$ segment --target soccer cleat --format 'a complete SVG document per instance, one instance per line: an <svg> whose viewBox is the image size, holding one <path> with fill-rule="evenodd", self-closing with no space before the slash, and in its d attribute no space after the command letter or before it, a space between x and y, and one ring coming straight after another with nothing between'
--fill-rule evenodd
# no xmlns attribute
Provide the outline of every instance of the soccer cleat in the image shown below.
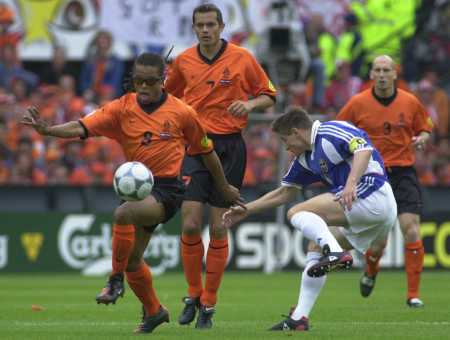
<svg viewBox="0 0 450 340"><path fill-rule="evenodd" d="M202 305L200 305L199 312L195 328L202 329L208 329L212 328L212 317L215 312L215 308L213 307L209 307Z"/></svg>
<svg viewBox="0 0 450 340"><path fill-rule="evenodd" d="M142 321L134 331L134 333L150 333L157 327L161 324L165 322L169 323L169 314L166 308L161 305L159 311L154 315L150 316L146 316L145 309L143 309L143 314Z"/></svg>
<svg viewBox="0 0 450 340"><path fill-rule="evenodd" d="M275 325L268 330L275 331L305 331L309 330L309 319L305 317L303 317L299 320L293 320L292 318L288 317L288 318Z"/></svg>
<svg viewBox="0 0 450 340"><path fill-rule="evenodd" d="M110 276L106 285L97 296L96 300L98 304L104 304L108 305L110 303L114 304L119 297L123 297L125 291L124 282L124 277L122 273L118 273Z"/></svg>
<svg viewBox="0 0 450 340"><path fill-rule="evenodd" d="M364 273L360 280L360 292L363 297L368 297L371 293L375 285L376 279L376 275L372 277L369 276L367 272L364 272Z"/></svg>
<svg viewBox="0 0 450 340"><path fill-rule="evenodd" d="M418 298L411 298L406 301L407 305L412 308L420 308L424 307L424 303Z"/></svg>
<svg viewBox="0 0 450 340"><path fill-rule="evenodd" d="M185 306L178 319L179 324L182 325L187 325L191 323L195 318L197 309L199 308L200 304L200 297L193 298L191 297L185 297L181 300L185 305Z"/></svg>
<svg viewBox="0 0 450 340"><path fill-rule="evenodd" d="M316 264L313 265L308 269L307 274L311 277L320 277L325 275L329 272L338 269L350 269L353 263L353 259L350 253L346 252L330 252L330 249L328 245L323 245L323 255Z"/></svg>

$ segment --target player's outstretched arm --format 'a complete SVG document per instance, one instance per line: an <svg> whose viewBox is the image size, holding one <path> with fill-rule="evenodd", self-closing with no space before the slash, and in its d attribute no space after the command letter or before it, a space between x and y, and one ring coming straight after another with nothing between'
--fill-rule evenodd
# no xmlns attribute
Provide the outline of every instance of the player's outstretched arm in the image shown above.
<svg viewBox="0 0 450 340"><path fill-rule="evenodd" d="M291 201L294 200L299 189L295 187L284 186L276 189L268 193L254 201L245 204L245 207L237 206L231 207L228 211L224 213L223 218L223 225L226 227L230 227L250 215L264 211L268 209L274 208Z"/></svg>
<svg viewBox="0 0 450 340"><path fill-rule="evenodd" d="M210 153L202 155L203 162L213 177L216 188L220 191L225 201L230 203L239 205L243 206L243 201L241 197L238 189L233 186L229 184L225 176L220 160L215 151L210 152Z"/></svg>
<svg viewBox="0 0 450 340"><path fill-rule="evenodd" d="M38 133L42 135L58 137L63 138L69 138L80 137L84 136L85 132L81 124L77 121L73 121L66 123L58 125L51 126L44 120L40 116L40 112L35 107L31 107L27 109L27 113L22 117L21 124L28 125L35 129Z"/></svg>

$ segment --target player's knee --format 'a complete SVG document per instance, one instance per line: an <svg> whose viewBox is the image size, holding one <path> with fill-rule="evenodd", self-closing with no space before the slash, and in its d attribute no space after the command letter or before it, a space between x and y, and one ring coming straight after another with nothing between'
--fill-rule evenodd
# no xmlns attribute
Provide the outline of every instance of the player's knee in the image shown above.
<svg viewBox="0 0 450 340"><path fill-rule="evenodd" d="M416 225L412 224L409 224L404 230L404 239L406 243L418 241L420 238L420 234L419 229Z"/></svg>
<svg viewBox="0 0 450 340"><path fill-rule="evenodd" d="M198 221L194 219L188 219L190 218L183 220L182 226L182 230L184 234L191 235L196 235L201 233L201 222Z"/></svg>
<svg viewBox="0 0 450 340"><path fill-rule="evenodd" d="M120 225L127 224L132 224L132 216L130 210L125 208L124 205L120 205L122 206L117 207L114 213L114 221L115 223Z"/></svg>
<svg viewBox="0 0 450 340"><path fill-rule="evenodd" d="M288 221L291 221L292 218L295 214L300 212L300 210L298 210L298 208L293 207L289 209L287 213L287 217Z"/></svg>

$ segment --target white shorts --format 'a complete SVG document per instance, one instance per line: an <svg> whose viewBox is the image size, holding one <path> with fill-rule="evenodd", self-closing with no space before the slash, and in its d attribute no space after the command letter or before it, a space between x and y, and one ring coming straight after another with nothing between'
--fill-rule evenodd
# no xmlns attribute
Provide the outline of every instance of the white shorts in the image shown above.
<svg viewBox="0 0 450 340"><path fill-rule="evenodd" d="M354 248L356 250L364 254L371 244L376 240L387 238L388 234L395 223L397 216L397 207L393 192L390 185L387 181L381 188L364 199L358 199L354 202L350 211L344 210L348 223L349 227L339 227L339 229Z"/></svg>

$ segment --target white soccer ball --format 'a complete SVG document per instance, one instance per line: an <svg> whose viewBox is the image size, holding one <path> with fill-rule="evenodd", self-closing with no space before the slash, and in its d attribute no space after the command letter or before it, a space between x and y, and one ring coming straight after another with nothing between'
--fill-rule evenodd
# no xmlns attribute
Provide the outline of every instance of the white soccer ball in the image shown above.
<svg viewBox="0 0 450 340"><path fill-rule="evenodd" d="M118 167L114 175L113 185L116 193L121 199L128 201L138 201L143 199L150 195L154 184L154 180L152 172L142 163L133 161L134 162L126 162Z"/></svg>

